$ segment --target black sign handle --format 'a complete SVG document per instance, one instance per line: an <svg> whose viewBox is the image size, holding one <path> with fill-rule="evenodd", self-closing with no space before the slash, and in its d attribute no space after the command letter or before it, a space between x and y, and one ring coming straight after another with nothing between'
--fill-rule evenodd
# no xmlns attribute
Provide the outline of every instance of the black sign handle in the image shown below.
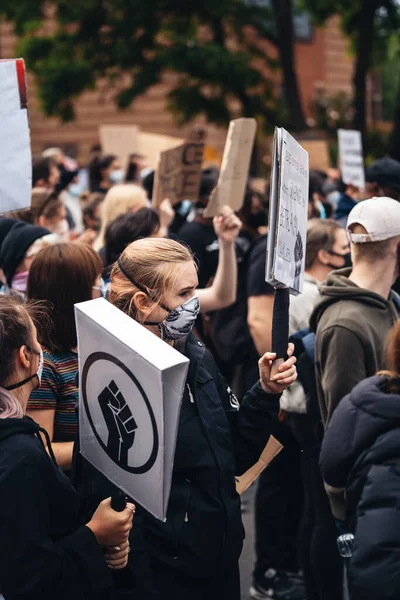
<svg viewBox="0 0 400 600"><path fill-rule="evenodd" d="M271 377L275 376L278 372L279 367L287 358L287 351L289 336L289 288L281 288L275 290L272 327L272 351L277 354L272 366Z"/></svg>
<svg viewBox="0 0 400 600"><path fill-rule="evenodd" d="M119 490L114 494L112 495L111 500L111 507L114 511L118 512L122 512L125 508L127 503L127 498L125 494L120 490Z"/></svg>

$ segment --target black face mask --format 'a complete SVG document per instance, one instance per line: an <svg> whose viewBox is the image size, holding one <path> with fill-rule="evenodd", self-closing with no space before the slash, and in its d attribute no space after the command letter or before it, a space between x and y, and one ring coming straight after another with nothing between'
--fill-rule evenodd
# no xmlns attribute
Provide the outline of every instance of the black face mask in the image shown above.
<svg viewBox="0 0 400 600"><path fill-rule="evenodd" d="M331 263L326 263L326 265L330 267L334 270L338 270L339 269L352 267L351 252L348 252L344 254L340 254L332 251L327 251L330 255L339 257L343 259L344 260L344 264L342 266L334 265Z"/></svg>
<svg viewBox="0 0 400 600"><path fill-rule="evenodd" d="M247 225L252 229L257 229L260 227L266 226L267 224L267 213L265 210L261 210L256 213L252 214L250 214L247 218Z"/></svg>

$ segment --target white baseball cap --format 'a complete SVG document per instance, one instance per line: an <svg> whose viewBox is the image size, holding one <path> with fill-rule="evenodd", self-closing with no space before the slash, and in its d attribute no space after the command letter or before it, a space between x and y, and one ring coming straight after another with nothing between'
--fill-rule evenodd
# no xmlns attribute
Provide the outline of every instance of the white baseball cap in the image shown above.
<svg viewBox="0 0 400 600"><path fill-rule="evenodd" d="M352 210L349 215L347 226L347 232L352 243L362 243L384 241L400 235L400 202L387 197L375 197L364 201L360 201ZM350 227L356 224L363 226L367 233L365 234L351 233Z"/></svg>

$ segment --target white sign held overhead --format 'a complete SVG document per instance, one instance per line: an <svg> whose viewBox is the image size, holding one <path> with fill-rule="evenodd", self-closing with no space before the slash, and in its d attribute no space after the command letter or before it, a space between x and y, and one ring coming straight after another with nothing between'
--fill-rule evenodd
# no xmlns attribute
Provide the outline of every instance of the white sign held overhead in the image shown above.
<svg viewBox="0 0 400 600"><path fill-rule="evenodd" d="M282 128L276 128L274 138L273 166L271 184L269 231L266 276L266 280L275 287L288 287L292 294L302 293L305 266L306 234L308 211L308 197L309 173L308 154L288 132Z"/></svg>
<svg viewBox="0 0 400 600"><path fill-rule="evenodd" d="M362 190L365 188L365 176L363 152L361 132L356 130L348 130L338 129L338 141L341 173L343 182L348 185L352 185Z"/></svg>
<svg viewBox="0 0 400 600"><path fill-rule="evenodd" d="M80 447L82 455L120 489L160 520L165 520L168 505L181 403L189 360L103 298L75 305L78 336L80 387L79 408L80 431Z"/></svg>
<svg viewBox="0 0 400 600"><path fill-rule="evenodd" d="M217 185L211 195L207 206L204 212L204 217L208 218L216 216L224 205L229 205L235 213L242 207L244 199L245 190L250 164L257 126L255 119L249 118L240 118L230 122L227 139L225 146L221 169Z"/></svg>
<svg viewBox="0 0 400 600"><path fill-rule="evenodd" d="M7 212L29 208L31 203L32 177L32 161L30 141L30 133L27 106L27 96L25 66L23 59L0 60L0 119L1 133L0 156L0 214Z"/></svg>

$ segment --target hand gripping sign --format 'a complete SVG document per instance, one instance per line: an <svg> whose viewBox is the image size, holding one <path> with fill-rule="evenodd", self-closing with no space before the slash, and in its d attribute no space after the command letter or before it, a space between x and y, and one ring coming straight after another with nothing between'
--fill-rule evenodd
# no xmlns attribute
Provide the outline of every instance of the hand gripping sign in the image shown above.
<svg viewBox="0 0 400 600"><path fill-rule="evenodd" d="M30 135L27 106L27 96L25 70L25 64L22 58L14 60L0 60L0 114L1 132L0 155L0 214L10 211L29 208L31 203L32 173L32 162L30 142Z"/></svg>
<svg viewBox="0 0 400 600"><path fill-rule="evenodd" d="M170 490L178 424L182 397L189 360L104 299L98 299L75 305L78 336L80 385L80 446L83 456L110 479L118 488L131 497L157 518L165 520Z"/></svg>
<svg viewBox="0 0 400 600"><path fill-rule="evenodd" d="M302 292L304 279L308 201L309 171L308 154L284 128L275 128L271 186L268 247L266 271L266 281L275 287L272 339L272 350L278 354L275 369L286 355L289 326L289 292L296 295Z"/></svg>

